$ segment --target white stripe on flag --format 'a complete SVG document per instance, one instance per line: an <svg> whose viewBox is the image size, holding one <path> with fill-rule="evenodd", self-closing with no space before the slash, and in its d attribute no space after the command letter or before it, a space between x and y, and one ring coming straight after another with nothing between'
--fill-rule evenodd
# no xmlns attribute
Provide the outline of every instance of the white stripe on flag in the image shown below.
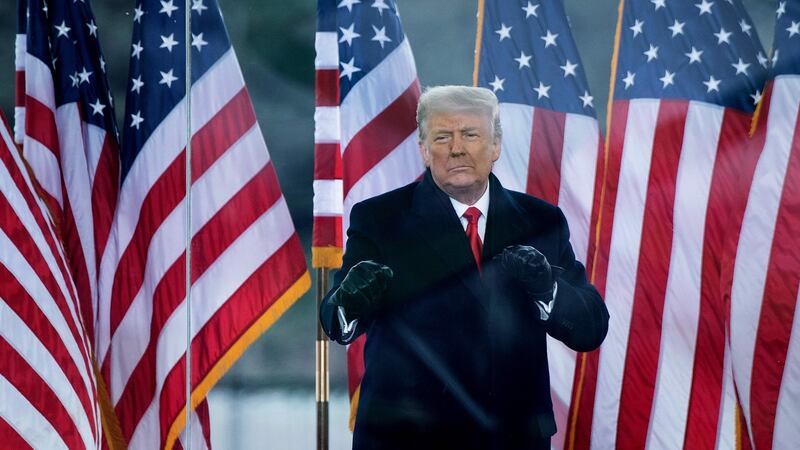
<svg viewBox="0 0 800 450"><path fill-rule="evenodd" d="M21 71L25 69L25 60L27 52L27 34L16 34L15 41L15 67L16 71Z"/></svg>
<svg viewBox="0 0 800 450"><path fill-rule="evenodd" d="M5 398L0 403L0 418L8 423L32 448L39 449L68 450L67 446L59 434L48 421L4 376L0 373L0 392L5 393Z"/></svg>
<svg viewBox="0 0 800 450"><path fill-rule="evenodd" d="M739 238L731 295L731 322L730 327L734 374L741 404L748 426L752 423L750 411L751 398L750 391L757 329L761 312L761 301L763 297L769 260L782 187L792 143L797 116L797 106L800 102L800 77L778 77L774 82L764 147L756 167Z"/></svg>
<svg viewBox="0 0 800 450"><path fill-rule="evenodd" d="M64 203L62 195L61 176L61 169L59 163L53 151L31 137L26 135L23 142L25 157L42 189L58 203L59 207L63 209Z"/></svg>
<svg viewBox="0 0 800 450"><path fill-rule="evenodd" d="M56 107L54 95L54 89L51 68L39 59L28 53L25 59L25 91L26 95L35 99L47 107L52 111L55 111Z"/></svg>
<svg viewBox="0 0 800 450"><path fill-rule="evenodd" d="M106 131L102 128L92 124L88 123L86 125L86 159L90 185L90 189L94 186L94 182L97 169L106 138Z"/></svg>
<svg viewBox="0 0 800 450"><path fill-rule="evenodd" d="M335 106L323 107L325 106L317 106L314 113L314 124L315 122L314 139L314 143L337 143L341 137L339 107Z"/></svg>
<svg viewBox="0 0 800 450"><path fill-rule="evenodd" d="M673 214L673 238L662 320L661 342L650 426L647 437L647 449L679 448L683 446L691 390L703 386L692 386L695 347L699 317L701 276L705 221L711 185L711 181L724 111L721 107L692 101L688 108L677 175Z"/></svg>
<svg viewBox="0 0 800 450"><path fill-rule="evenodd" d="M80 436L86 448L93 448L93 435L89 418L86 414L78 395L58 362L29 327L6 303L4 299L0 299L0 316L3 320L0 329L0 337L6 340L13 349L30 365L32 369L52 391L64 407ZM45 293L28 291L40 305L39 298L44 297ZM13 274L19 274L13 266L13 259L12 264L2 261ZM75 344L74 341L63 334L59 333L62 340L68 340L73 348ZM6 245L11 242L2 242L7 239L5 233L0 232L0 242ZM75 361L73 356L73 363L83 368L82 359ZM81 370L82 381L87 381L86 372ZM43 420L34 422L40 424L47 421ZM22 276L36 276L26 274ZM88 389L89 394L94 391Z"/></svg>
<svg viewBox="0 0 800 450"><path fill-rule="evenodd" d="M315 69L339 69L338 43L336 30L331 32L316 32L315 37L315 49L316 53L315 62Z"/></svg>
<svg viewBox="0 0 800 450"><path fill-rule="evenodd" d="M406 91L417 78L413 56L408 39L404 39L388 56L353 86L341 103L341 116L348 119L341 122L341 149L344 154L351 139L362 129Z"/></svg>
<svg viewBox="0 0 800 450"><path fill-rule="evenodd" d="M564 130L564 140L561 164L559 199L558 203L566 218L570 229L570 240L577 259L585 263L588 259L588 242L593 235L590 229L591 214L593 200L599 140L598 122L595 118L577 114L566 114Z"/></svg>
<svg viewBox="0 0 800 450"><path fill-rule="evenodd" d="M638 265L646 195L649 176L655 130L658 116L660 101L648 99L636 99L629 102L619 179L608 266L606 304L614 323L609 329L600 356L598 368L596 396L592 422L591 447L595 449L610 449L615 447L619 407L626 356L637 269Z"/></svg>
<svg viewBox="0 0 800 450"><path fill-rule="evenodd" d="M313 180L313 187L314 196L313 207L313 214L316 217L331 216L341 216L343 212L343 206L342 202L343 194L343 183L341 179L336 180Z"/></svg>
<svg viewBox="0 0 800 450"><path fill-rule="evenodd" d="M493 172L498 178L503 186L507 189L520 192L526 192L528 168L531 145L531 131L533 123L534 108L527 105L504 103L500 103L500 118L503 129L508 131L503 134L501 146L501 155L494 165Z"/></svg>

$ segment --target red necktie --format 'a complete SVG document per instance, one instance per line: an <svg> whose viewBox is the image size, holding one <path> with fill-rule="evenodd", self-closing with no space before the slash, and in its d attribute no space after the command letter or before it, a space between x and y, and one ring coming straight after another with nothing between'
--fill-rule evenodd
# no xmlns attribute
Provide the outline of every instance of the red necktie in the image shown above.
<svg viewBox="0 0 800 450"><path fill-rule="evenodd" d="M463 217L467 219L468 223L466 230L466 234L468 238L471 250L477 266L480 272L481 266L482 243L478 231L478 220L481 215L481 213L479 209L475 207L470 207L463 213Z"/></svg>

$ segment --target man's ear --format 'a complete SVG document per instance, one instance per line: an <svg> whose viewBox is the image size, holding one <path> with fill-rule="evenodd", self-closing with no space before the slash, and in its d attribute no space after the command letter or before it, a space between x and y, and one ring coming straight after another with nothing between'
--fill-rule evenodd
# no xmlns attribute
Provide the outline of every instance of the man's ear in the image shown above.
<svg viewBox="0 0 800 450"><path fill-rule="evenodd" d="M492 155L492 162L496 162L499 158L501 153L501 139L497 138L493 144Z"/></svg>
<svg viewBox="0 0 800 450"><path fill-rule="evenodd" d="M423 141L419 141L418 144L420 155L423 161L426 168L430 167L430 153L426 147Z"/></svg>

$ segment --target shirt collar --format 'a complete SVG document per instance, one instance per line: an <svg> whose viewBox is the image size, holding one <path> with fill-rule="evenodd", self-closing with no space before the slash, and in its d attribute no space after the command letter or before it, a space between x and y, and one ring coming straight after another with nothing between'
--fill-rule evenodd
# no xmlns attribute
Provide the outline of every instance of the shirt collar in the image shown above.
<svg viewBox="0 0 800 450"><path fill-rule="evenodd" d="M454 209L456 213L457 217L461 218L464 213L471 206L476 207L481 213L483 218L488 217L488 210L490 198L490 193L489 184L487 181L487 186L484 193L482 195L473 205L467 205L458 201L450 196L449 198Z"/></svg>

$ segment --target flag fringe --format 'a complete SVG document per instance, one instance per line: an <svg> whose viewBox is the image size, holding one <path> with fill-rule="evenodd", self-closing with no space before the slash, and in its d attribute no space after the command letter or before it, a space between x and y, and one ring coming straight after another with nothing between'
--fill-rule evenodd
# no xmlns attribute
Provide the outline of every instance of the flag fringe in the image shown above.
<svg viewBox="0 0 800 450"><path fill-rule="evenodd" d="M355 431L354 430L357 411L360 394L360 383L356 388L350 400L350 413L348 422L348 426L351 432Z"/></svg>
<svg viewBox="0 0 800 450"><path fill-rule="evenodd" d="M342 247L328 246L326 247L312 247L312 267L316 268L337 269L341 267L343 259L343 251Z"/></svg>

